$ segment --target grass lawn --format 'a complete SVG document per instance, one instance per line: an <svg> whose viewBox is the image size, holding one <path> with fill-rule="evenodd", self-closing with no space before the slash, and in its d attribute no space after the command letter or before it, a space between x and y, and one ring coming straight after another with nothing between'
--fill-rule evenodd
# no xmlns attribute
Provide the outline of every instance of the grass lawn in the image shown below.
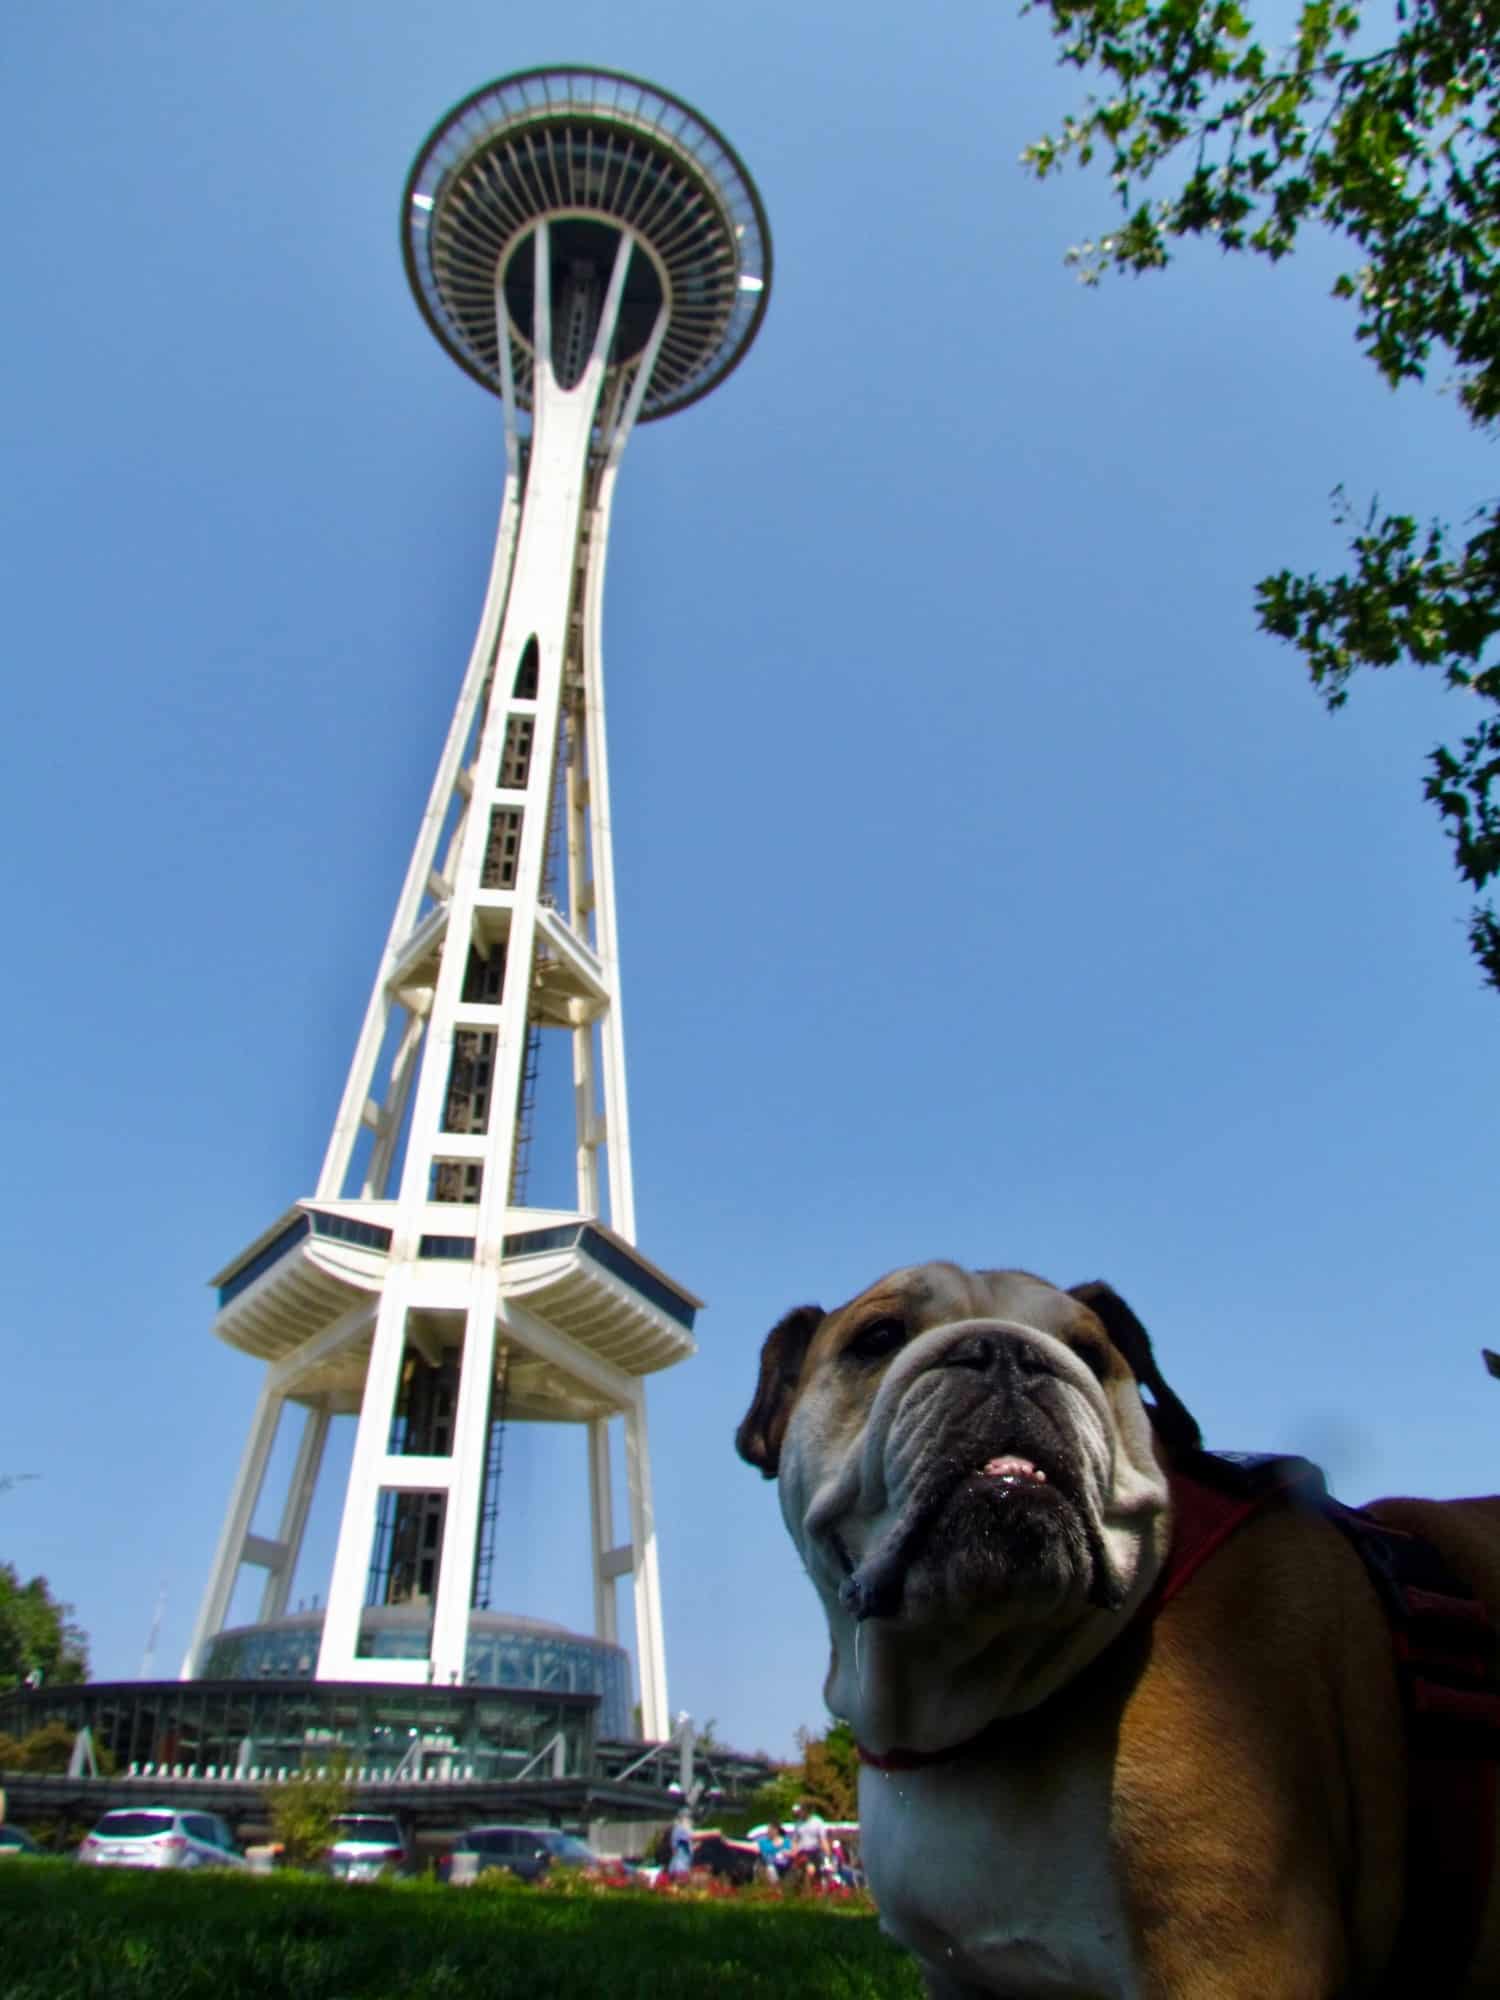
<svg viewBox="0 0 1500 2000"><path fill-rule="evenodd" d="M635 2000L920 2000L921 1984L909 1962L878 1934L875 1918L820 1903L690 1899L639 1891L550 1891L516 1886L453 1889L425 1882L351 1885L285 1875L259 1878L83 1868L66 1861L0 1863L0 2000L365 2000L480 2000L483 1995L535 2000L600 1994Z"/></svg>

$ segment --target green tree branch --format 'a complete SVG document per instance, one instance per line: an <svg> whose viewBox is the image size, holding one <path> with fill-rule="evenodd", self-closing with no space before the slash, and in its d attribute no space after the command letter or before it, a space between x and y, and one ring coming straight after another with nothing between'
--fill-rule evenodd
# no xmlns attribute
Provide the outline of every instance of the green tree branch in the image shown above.
<svg viewBox="0 0 1500 2000"><path fill-rule="evenodd" d="M46 1684L84 1681L88 1672L87 1639L72 1620L72 1607L53 1598L45 1578L38 1576L23 1585L14 1566L0 1561L0 1692L16 1686L38 1673Z"/></svg>
<svg viewBox="0 0 1500 2000"><path fill-rule="evenodd" d="M1271 53L1236 0L1037 0L1026 9L1049 16L1061 63L1103 77L1108 87L1022 154L1036 176L1102 159L1123 213L1119 225L1067 253L1086 284L1112 269L1139 274L1165 267L1178 239L1207 236L1225 250L1280 260L1314 223L1354 246L1360 260L1337 278L1333 292L1356 308L1355 340L1390 385L1424 379L1435 355L1454 370L1459 405L1476 428L1491 428L1500 406L1500 0L1397 0L1394 39L1372 52L1351 49L1369 24L1352 0L1304 0L1289 48ZM1351 541L1352 568L1330 579L1283 570L1257 587L1261 627L1299 648L1329 708L1340 706L1356 669L1404 664L1439 672L1449 688L1500 709L1500 511L1488 500L1471 510L1466 540L1441 521L1421 529L1412 515L1370 510ZM1445 822L1459 874L1478 892L1500 876L1500 814L1493 795L1500 766L1500 714L1481 713L1458 747L1431 750L1423 789ZM1500 918L1482 901L1471 916L1470 944L1488 982L1500 989ZM1340 492L1337 518L1353 519ZM1173 174L1165 195L1148 191Z"/></svg>

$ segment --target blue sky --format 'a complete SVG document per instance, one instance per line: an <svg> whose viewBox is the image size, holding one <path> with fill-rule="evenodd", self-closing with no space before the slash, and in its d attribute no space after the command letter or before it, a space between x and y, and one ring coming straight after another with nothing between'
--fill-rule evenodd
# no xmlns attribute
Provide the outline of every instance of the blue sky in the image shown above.
<svg viewBox="0 0 1500 2000"><path fill-rule="evenodd" d="M653 1384L651 1413L672 1703L778 1754L821 1715L822 1632L772 1497L730 1451L763 1331L793 1302L837 1302L888 1267L934 1255L1115 1282L1153 1330L1166 1372L1217 1444L1320 1455L1344 1496L1494 1487L1500 1400L1477 1358L1496 1325L1494 1092L1500 1015L1464 951L1465 900L1419 783L1425 749L1466 726L1461 704L1399 674L1368 683L1330 720L1291 654L1254 630L1253 579L1338 562L1328 489L1454 516L1484 493L1488 464L1440 383L1391 395L1356 355L1324 248L1271 272L1189 251L1166 277L1084 291L1062 253L1111 219L1103 181L1028 182L1016 156L1077 97L1039 21L979 6L574 5L542 17L475 6L96 4L18 15L2 82L9 156L3 527L10 725L1 733L9 951L0 1470L39 1476L0 1495L0 1554L74 1602L101 1677L137 1673L164 1584L157 1672L179 1664L248 1423L258 1370L213 1339L206 1279L312 1183L480 604L503 470L500 409L436 347L405 287L395 217L410 158L449 105L495 75L559 60L631 69L690 101L731 138L764 194L777 255L771 309L748 360L707 402L637 433L624 460L610 546L606 654L640 1245L705 1300L699 1357ZM498 1602L581 1626L589 1620L581 1437L514 1436ZM335 1523L322 1507L294 1598L320 1590Z"/></svg>

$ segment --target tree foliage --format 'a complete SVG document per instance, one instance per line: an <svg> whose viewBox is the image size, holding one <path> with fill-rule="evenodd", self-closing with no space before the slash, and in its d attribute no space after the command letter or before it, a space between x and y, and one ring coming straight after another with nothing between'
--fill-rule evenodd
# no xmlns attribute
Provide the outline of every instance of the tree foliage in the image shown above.
<svg viewBox="0 0 1500 2000"><path fill-rule="evenodd" d="M51 1721L20 1739L0 1732L0 1771L59 1774L68 1772L77 1732L63 1721Z"/></svg>
<svg viewBox="0 0 1500 2000"><path fill-rule="evenodd" d="M723 1816L726 1827L738 1831L769 1820L789 1825L794 1806L800 1802L831 1820L852 1820L858 1817L858 1757L852 1730L846 1722L834 1721L820 1737L803 1727L796 1732L800 1760L782 1767L755 1791L741 1812Z"/></svg>
<svg viewBox="0 0 1500 2000"><path fill-rule="evenodd" d="M310 1774L285 1781L268 1790L265 1795L273 1840L282 1846L287 1863L309 1867L318 1861L333 1842L336 1819L351 1810L355 1790L346 1765L340 1762L319 1775Z"/></svg>
<svg viewBox="0 0 1500 2000"><path fill-rule="evenodd" d="M829 1820L852 1820L858 1818L858 1755L852 1728L846 1721L836 1721L818 1738L803 1730L797 1739L803 1754L801 1800Z"/></svg>
<svg viewBox="0 0 1500 2000"><path fill-rule="evenodd" d="M88 1676L87 1637L72 1620L72 1607L53 1598L45 1578L38 1576L23 1584L15 1567L0 1561L0 1693L23 1683L33 1674L39 1674L45 1684L80 1682Z"/></svg>
<svg viewBox="0 0 1500 2000"><path fill-rule="evenodd" d="M21 1772L51 1774L64 1774L69 1770L79 1732L63 1720L51 1720L20 1738L0 1731L0 1772ZM94 1762L101 1775L113 1775L117 1767L117 1759L106 1743L93 1742Z"/></svg>
<svg viewBox="0 0 1500 2000"><path fill-rule="evenodd" d="M1090 284L1109 268L1140 273L1165 266L1177 239L1206 236L1226 250L1280 260L1315 223L1348 242L1355 259L1333 288L1355 311L1354 338L1393 388L1445 363L1467 419L1488 432L1500 416L1500 0L1396 0L1388 34L1354 0L1303 0L1288 47L1271 50L1236 0L1030 0L1051 22L1062 62L1103 79L1106 89L1022 155L1040 177L1068 162L1105 164L1123 211L1119 225L1069 253ZM1331 578L1284 569L1257 586L1260 625L1299 648L1329 708L1341 706L1355 671L1410 662L1480 703L1458 745L1431 752L1424 789L1447 825L1460 875L1480 892L1500 874L1500 507L1479 497L1455 525L1371 506L1357 516L1337 491L1339 516L1352 530L1350 569ZM1500 989L1500 916L1482 900L1473 911L1469 941L1489 983Z"/></svg>

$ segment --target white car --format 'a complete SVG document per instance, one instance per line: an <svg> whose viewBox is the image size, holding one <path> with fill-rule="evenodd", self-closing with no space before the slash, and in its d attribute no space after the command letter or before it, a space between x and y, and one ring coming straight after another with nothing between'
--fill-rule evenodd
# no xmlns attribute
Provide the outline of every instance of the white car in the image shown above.
<svg viewBox="0 0 1500 2000"><path fill-rule="evenodd" d="M352 1881L373 1880L388 1874L410 1873L411 1857L399 1822L393 1815L352 1813L338 1816L333 1822L334 1838L324 1857L328 1872L338 1878Z"/></svg>
<svg viewBox="0 0 1500 2000"><path fill-rule="evenodd" d="M187 1869L207 1867L242 1869L246 1864L225 1821L215 1814L162 1807L119 1809L105 1814L77 1849L77 1859L84 1864L161 1869Z"/></svg>

